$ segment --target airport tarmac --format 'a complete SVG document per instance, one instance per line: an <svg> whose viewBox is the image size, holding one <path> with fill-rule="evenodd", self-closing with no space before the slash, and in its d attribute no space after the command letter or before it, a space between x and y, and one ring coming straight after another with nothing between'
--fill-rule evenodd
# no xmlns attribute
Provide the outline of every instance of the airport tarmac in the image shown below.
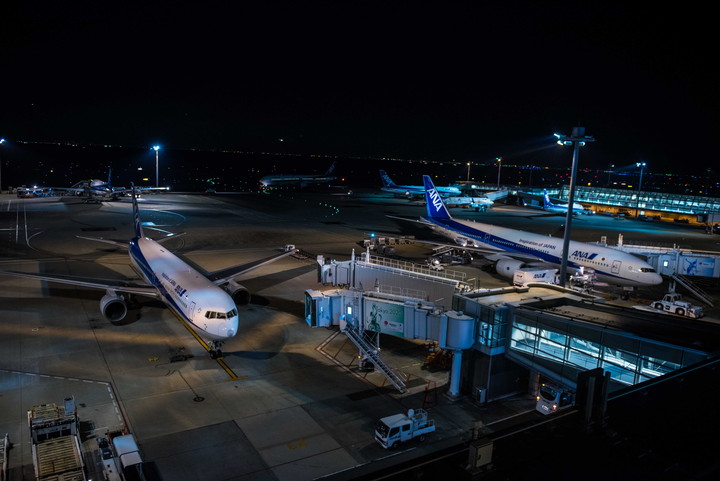
<svg viewBox="0 0 720 481"><path fill-rule="evenodd" d="M9 456L10 480L34 479L26 412L31 406L75 396L88 450L93 450L93 436L122 429L135 434L146 461L154 462L164 480L310 480L384 459L416 456L467 436L477 420L488 426L532 412L535 404L527 395L481 407L469 397L453 403L444 396L448 372L424 370L425 343L383 338L385 360L410 377L408 392L402 395L385 385L384 378L357 368L356 348L335 330L309 328L304 319L303 292L311 288L319 289L315 259L289 256L237 279L253 293L253 302L240 310L240 333L223 347L229 372L220 367L166 308L157 302L147 302L131 313L137 321L117 327L101 318L98 303L104 292L0 276L0 433L7 432L14 446ZM310 253L345 261L370 232L403 233L386 215L423 216L425 208L408 201L369 193L340 196L286 193L271 195L159 195L142 198L141 218L159 232L188 232L165 245L210 271L270 255L288 243ZM132 235L130 202L83 203L76 199L20 199L4 195L0 199L0 268L107 278L134 276L121 249L80 239L76 235L125 241ZM595 216L575 220L575 240L593 241L623 233L626 240L681 243L682 247L717 251L720 238L680 225L659 225ZM437 431L423 444L410 442L398 451L387 452L373 440L374 425L380 417L424 406L436 421ZM543 212L501 205L484 214L453 208L454 215L539 232L552 231L564 221L561 217L537 216ZM508 281L470 266L461 266L484 287L507 286ZM426 256L423 246L409 246L409 255ZM99 479L97 463L88 463L92 479Z"/></svg>

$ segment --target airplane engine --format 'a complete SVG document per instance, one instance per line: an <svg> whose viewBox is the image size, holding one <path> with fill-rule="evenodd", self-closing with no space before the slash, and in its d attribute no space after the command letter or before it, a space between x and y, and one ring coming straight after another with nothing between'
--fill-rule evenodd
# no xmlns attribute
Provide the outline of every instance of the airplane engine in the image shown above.
<svg viewBox="0 0 720 481"><path fill-rule="evenodd" d="M100 301L100 310L104 318L114 324L119 323L124 320L127 314L128 310L127 304L125 300L122 296L111 290L108 290L106 294Z"/></svg>
<svg viewBox="0 0 720 481"><path fill-rule="evenodd" d="M495 268L497 273L505 277L513 278L515 271L521 269L525 266L524 262L518 260L508 259L502 259L497 262Z"/></svg>
<svg viewBox="0 0 720 481"><path fill-rule="evenodd" d="M239 284L234 281L230 281L224 288L226 292L230 295L237 306L250 304L251 295L247 288Z"/></svg>

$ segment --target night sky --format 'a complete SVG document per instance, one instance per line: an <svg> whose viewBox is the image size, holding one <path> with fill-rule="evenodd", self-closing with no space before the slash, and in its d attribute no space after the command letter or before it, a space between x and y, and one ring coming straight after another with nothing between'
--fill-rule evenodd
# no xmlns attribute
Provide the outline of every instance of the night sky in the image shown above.
<svg viewBox="0 0 720 481"><path fill-rule="evenodd" d="M414 159L490 162L498 156L517 163L556 166L569 161L569 154L560 157L549 136L554 132L569 133L574 125L583 125L598 141L583 152L583 165L596 168L646 161L650 171L715 170L719 104L714 31L710 12L677 10L681 5L664 8L655 3L614 4L610 2L443 2L149 2L72 2L11 2L0 15L2 105L0 109L0 136L12 139L148 146L156 143L172 148L261 150Z"/></svg>

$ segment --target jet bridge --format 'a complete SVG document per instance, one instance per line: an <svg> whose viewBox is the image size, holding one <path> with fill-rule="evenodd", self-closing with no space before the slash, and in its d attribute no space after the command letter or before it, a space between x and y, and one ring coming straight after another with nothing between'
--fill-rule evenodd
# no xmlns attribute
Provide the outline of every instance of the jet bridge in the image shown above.
<svg viewBox="0 0 720 481"><path fill-rule="evenodd" d="M458 282L444 299L427 296L439 283L426 273L411 272L382 277L389 266L364 262L365 279L378 279L368 290L354 284L322 291L309 289L305 294L305 317L310 327L338 326L358 348L361 354L401 392L405 389L403 375L381 359L377 334L384 334L409 339L434 340L442 348L453 353L448 395L452 398L464 393L473 393L481 403L527 391L533 375L540 375L572 388L579 374L587 370L601 368L611 373L611 390L642 382L699 362L720 351L720 329L714 324L684 318L681 323L667 316L604 304L602 299L550 284L532 283L522 287L468 290ZM358 262L353 265L344 265L350 280ZM321 278L324 265L341 267L341 263L323 262L319 266Z"/></svg>

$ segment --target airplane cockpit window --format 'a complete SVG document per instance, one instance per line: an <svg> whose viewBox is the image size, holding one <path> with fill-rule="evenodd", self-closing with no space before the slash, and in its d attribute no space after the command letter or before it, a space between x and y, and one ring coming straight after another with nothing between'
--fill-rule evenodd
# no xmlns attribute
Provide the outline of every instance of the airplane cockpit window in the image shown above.
<svg viewBox="0 0 720 481"><path fill-rule="evenodd" d="M233 317L237 316L237 313L238 314L236 309L233 309L227 313L227 318L229 319Z"/></svg>
<svg viewBox="0 0 720 481"><path fill-rule="evenodd" d="M216 316L217 313L212 311L208 311L205 313L205 317L209 319L213 319L217 317Z"/></svg>
<svg viewBox="0 0 720 481"><path fill-rule="evenodd" d="M218 312L219 313L215 313L217 314L217 318L222 319L226 319L226 313L222 313Z"/></svg>

